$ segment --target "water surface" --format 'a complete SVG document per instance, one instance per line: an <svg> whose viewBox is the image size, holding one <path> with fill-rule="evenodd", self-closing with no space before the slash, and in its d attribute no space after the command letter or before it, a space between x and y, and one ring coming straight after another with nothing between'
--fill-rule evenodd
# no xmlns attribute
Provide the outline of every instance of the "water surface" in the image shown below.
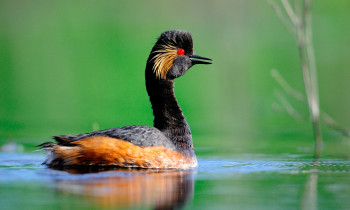
<svg viewBox="0 0 350 210"><path fill-rule="evenodd" d="M25 206L29 209L76 208L88 209L93 208L130 208L135 209L163 208L208 209L330 209L350 209L350 163L346 157L323 157L316 161L310 156L281 154L283 155L270 155L244 154L235 156L219 157L199 157L199 167L194 170L137 170L117 169L105 171L79 171L75 170L65 171L52 170L41 165L45 155L34 153L20 153L14 154L0 153L0 202L4 209L17 209Z"/></svg>

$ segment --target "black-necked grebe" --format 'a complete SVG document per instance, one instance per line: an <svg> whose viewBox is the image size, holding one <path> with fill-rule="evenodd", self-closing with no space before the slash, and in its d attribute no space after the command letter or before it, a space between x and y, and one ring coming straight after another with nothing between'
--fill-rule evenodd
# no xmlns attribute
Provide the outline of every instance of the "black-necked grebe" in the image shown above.
<svg viewBox="0 0 350 210"><path fill-rule="evenodd" d="M40 145L44 150L48 151L48 156L44 163L52 168L64 168L80 166L94 166L101 167L106 166L129 167L152 168L189 168L197 166L197 160L194 152L191 132L188 124L177 102L174 92L174 79L179 77L185 74L189 68L196 64L212 64L204 60L212 60L193 53L193 43L191 33L180 30L170 30L162 33L155 44L148 58L145 71L146 87L152 106L154 118L154 127L139 125L113 128L84 134L53 136L57 143L47 142Z"/></svg>

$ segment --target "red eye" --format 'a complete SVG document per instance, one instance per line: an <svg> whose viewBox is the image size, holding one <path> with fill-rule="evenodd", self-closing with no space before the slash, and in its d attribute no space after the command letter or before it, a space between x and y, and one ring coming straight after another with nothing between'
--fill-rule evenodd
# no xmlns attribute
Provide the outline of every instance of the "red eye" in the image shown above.
<svg viewBox="0 0 350 210"><path fill-rule="evenodd" d="M178 54L182 56L183 55L185 54L185 50L181 48L179 49L178 50Z"/></svg>

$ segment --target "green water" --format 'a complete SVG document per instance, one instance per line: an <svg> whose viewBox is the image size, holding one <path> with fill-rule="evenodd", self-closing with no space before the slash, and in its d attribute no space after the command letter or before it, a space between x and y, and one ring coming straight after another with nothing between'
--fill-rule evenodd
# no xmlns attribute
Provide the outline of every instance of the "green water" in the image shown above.
<svg viewBox="0 0 350 210"><path fill-rule="evenodd" d="M174 170L160 171L113 170L109 171L84 173L80 171L57 171L46 168L40 164L45 156L38 154L10 154L0 153L0 181L1 191L0 202L3 209L63 209L91 209L95 208L104 209L114 209L118 208L127 209L179 208L194 209L350 209L350 162L348 157L334 156L328 156L315 161L311 156L300 155L267 155L247 154L226 157L218 156L214 158L199 155L199 167L193 170L179 171Z"/></svg>
<svg viewBox="0 0 350 210"><path fill-rule="evenodd" d="M293 88L304 94L304 89L296 42L268 4L262 0L249 0L213 1L203 0L167 2L163 1L51 1L1 0L0 5L0 148L0 209L60 209L83 208L143 208L180 207L194 209L349 209L349 162L350 139L322 122L323 142L322 156L318 161L313 159L313 136L307 108L305 104L288 95L271 76L271 69L277 69ZM152 125L153 116L144 85L144 69L148 54L160 33L169 29L183 29L192 32L196 54L214 59L213 65L193 67L185 76L176 80L175 89L177 98L193 132L194 143L199 160L199 168L192 171L167 171L163 172L147 171L109 171L98 173L81 174L50 170L40 165L45 157L34 150L36 145L48 140L54 135L86 133L95 130L137 124ZM350 42L350 0L314 1L312 9L313 21L313 37L318 71L321 109L329 114L343 126L350 128L349 66ZM280 96L287 100L297 113L297 117L289 116Z"/></svg>

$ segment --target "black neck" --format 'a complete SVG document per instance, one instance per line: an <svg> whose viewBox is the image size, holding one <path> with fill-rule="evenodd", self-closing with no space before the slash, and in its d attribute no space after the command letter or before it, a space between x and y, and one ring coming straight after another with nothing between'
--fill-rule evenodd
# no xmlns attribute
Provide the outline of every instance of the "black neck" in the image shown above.
<svg viewBox="0 0 350 210"><path fill-rule="evenodd" d="M155 74L154 74L151 66L148 62L146 69L146 86L147 90L152 106L154 118L154 126L164 133L178 146L182 147L183 149L188 148L192 148L192 139L191 132L189 126L177 101L175 97L174 88L174 81L156 78Z"/></svg>

